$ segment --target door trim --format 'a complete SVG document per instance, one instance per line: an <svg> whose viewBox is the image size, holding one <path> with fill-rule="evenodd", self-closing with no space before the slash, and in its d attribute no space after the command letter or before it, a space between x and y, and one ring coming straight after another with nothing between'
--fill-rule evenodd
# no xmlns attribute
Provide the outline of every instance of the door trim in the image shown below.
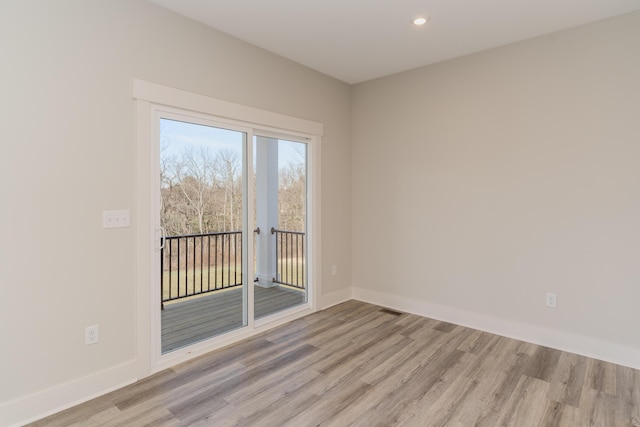
<svg viewBox="0 0 640 427"><path fill-rule="evenodd" d="M136 101L137 124L136 135L137 172L136 233L136 314L137 320L136 345L139 379L213 350L240 340L313 312L318 309L321 292L321 138L324 126L320 123L229 102L136 79L133 84L133 97ZM157 167L154 163L159 159L157 139L156 111L173 111L195 117L203 117L221 124L300 138L308 144L308 190L307 194L309 283L308 302L304 307L297 307L254 322L250 315L249 326L196 344L161 356L159 342L160 324L154 320L158 314L154 313L152 291L157 275L154 259L154 242L158 239L152 215L156 202L154 183L157 178L154 174ZM244 221L252 221L247 215ZM253 303L250 299L249 303L252 311Z"/></svg>

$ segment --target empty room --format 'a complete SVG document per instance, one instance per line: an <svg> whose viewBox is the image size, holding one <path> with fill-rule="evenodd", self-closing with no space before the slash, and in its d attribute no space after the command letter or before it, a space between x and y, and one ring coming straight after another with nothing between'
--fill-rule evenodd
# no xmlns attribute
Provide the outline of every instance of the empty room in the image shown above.
<svg viewBox="0 0 640 427"><path fill-rule="evenodd" d="M258 0L5 0L0 3L2 154L0 158L0 249L0 426L543 426L640 426L640 3L636 0L485 1L403 0L393 2Z"/></svg>

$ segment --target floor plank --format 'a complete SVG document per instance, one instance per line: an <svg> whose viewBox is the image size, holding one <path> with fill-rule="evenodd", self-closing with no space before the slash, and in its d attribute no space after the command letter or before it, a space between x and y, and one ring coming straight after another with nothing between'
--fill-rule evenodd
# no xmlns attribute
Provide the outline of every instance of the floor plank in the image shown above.
<svg viewBox="0 0 640 427"><path fill-rule="evenodd" d="M158 373L137 383L39 421L30 426L252 426L264 427L345 426L379 427L472 426L557 426L640 427L640 371L407 313L393 314L377 306L356 301L348 301Z"/></svg>

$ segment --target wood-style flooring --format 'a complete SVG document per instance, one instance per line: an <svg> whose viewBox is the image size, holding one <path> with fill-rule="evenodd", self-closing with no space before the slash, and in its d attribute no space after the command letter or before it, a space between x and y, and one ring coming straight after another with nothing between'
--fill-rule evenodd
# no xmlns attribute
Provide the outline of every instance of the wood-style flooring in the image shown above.
<svg viewBox="0 0 640 427"><path fill-rule="evenodd" d="M345 426L379 427L396 426L580 426L626 427L640 425L640 371L447 323L409 314L398 314L377 306L355 301L349 301L159 373L134 384L37 422L33 426Z"/></svg>

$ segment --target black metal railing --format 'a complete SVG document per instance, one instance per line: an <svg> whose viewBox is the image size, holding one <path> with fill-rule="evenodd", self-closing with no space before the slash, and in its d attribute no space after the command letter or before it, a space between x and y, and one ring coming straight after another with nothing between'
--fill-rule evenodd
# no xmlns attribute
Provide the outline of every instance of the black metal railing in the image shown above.
<svg viewBox="0 0 640 427"><path fill-rule="evenodd" d="M273 282L303 289L306 287L306 281L305 266L306 262L305 253L305 232L278 230L271 227L271 234L275 234L276 244L276 269L277 277L273 278Z"/></svg>
<svg viewBox="0 0 640 427"><path fill-rule="evenodd" d="M172 236L164 237L164 245L161 251L161 303L180 299L243 285L242 284L242 231L237 231L200 234Z"/></svg>

